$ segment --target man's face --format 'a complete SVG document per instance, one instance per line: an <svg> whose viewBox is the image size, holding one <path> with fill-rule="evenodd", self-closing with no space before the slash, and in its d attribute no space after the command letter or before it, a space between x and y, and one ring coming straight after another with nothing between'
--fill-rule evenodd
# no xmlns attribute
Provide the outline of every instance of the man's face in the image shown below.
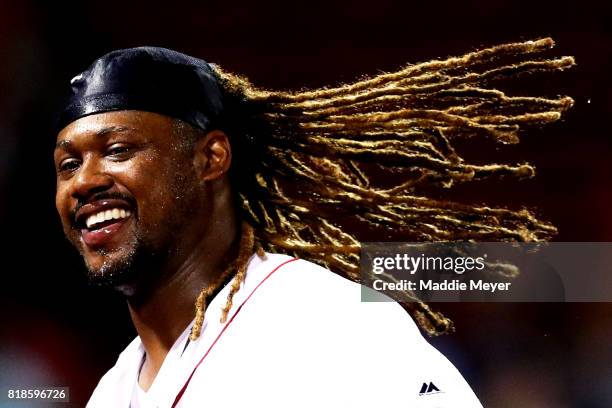
<svg viewBox="0 0 612 408"><path fill-rule="evenodd" d="M56 204L66 236L82 255L86 263L92 282L110 285L117 285L129 282L135 270L157 266L175 251L181 232L190 221L190 216L200 205L202 192L194 170L191 149L173 131L174 120L158 114L136 111L117 111L83 117L70 124L59 133L54 155L57 177Z"/></svg>

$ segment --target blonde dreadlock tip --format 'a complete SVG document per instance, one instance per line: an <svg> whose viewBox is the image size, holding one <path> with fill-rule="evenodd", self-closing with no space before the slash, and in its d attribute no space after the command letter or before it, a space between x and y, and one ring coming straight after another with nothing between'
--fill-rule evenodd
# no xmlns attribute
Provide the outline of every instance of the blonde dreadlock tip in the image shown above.
<svg viewBox="0 0 612 408"><path fill-rule="evenodd" d="M561 100L561 103L564 109L568 109L574 106L575 102L576 101L572 98L568 96L564 96Z"/></svg>
<svg viewBox="0 0 612 408"><path fill-rule="evenodd" d="M543 46L548 48L552 48L556 45L554 41L551 37L547 37L533 41L529 41L526 43L534 43L534 45L539 46Z"/></svg>
<svg viewBox="0 0 612 408"><path fill-rule="evenodd" d="M267 259L267 256L263 248L262 247L258 247L256 251L256 253L260 259L265 260Z"/></svg>
<svg viewBox="0 0 612 408"><path fill-rule="evenodd" d="M558 59L558 65L561 70L573 67L576 65L575 58L571 56L565 56Z"/></svg>

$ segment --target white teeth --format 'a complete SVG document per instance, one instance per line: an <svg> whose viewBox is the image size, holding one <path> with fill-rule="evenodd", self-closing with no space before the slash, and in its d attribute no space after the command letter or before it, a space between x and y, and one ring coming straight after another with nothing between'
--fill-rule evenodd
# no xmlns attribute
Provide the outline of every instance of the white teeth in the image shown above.
<svg viewBox="0 0 612 408"><path fill-rule="evenodd" d="M97 224L106 221L114 219L121 219L129 217L132 213L128 210L126 210L117 208L113 208L93 214L88 217L87 218L85 223L88 229Z"/></svg>

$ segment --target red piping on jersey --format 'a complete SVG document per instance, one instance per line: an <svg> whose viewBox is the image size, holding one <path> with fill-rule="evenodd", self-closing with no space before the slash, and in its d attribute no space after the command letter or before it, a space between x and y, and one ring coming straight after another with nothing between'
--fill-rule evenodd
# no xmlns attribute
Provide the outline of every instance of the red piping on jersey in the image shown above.
<svg viewBox="0 0 612 408"><path fill-rule="evenodd" d="M187 388L195 372L202 363L209 353L240 311L244 305L251 297L255 292L270 276L283 266L289 263L297 260L297 258L293 258L282 263L272 270L252 291L237 309L230 319L215 339L199 362L194 368L191 374L181 389L178 393L171 408L175 408L179 402Z"/></svg>

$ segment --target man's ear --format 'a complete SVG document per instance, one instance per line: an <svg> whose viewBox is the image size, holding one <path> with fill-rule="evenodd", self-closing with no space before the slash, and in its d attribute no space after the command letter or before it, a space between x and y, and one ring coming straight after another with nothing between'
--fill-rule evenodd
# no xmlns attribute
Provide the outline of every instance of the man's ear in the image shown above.
<svg viewBox="0 0 612 408"><path fill-rule="evenodd" d="M194 146L194 157L193 161L199 180L204 181L214 180L220 177L228 171L230 166L232 157L230 144L228 136L222 130L214 130L197 140Z"/></svg>

